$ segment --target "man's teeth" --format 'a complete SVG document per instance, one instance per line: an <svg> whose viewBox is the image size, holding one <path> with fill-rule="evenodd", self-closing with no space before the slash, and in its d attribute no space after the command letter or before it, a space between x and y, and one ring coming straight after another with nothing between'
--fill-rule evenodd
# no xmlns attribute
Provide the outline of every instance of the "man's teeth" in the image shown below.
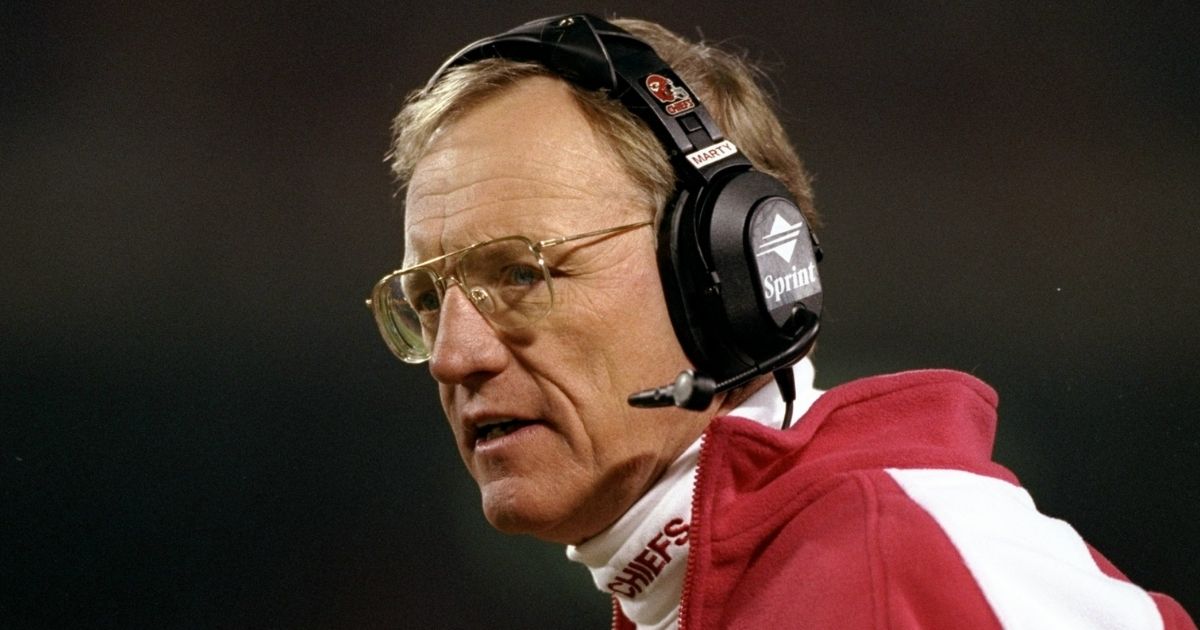
<svg viewBox="0 0 1200 630"><path fill-rule="evenodd" d="M486 425L488 426L483 427L479 435L479 441L487 441L493 439L498 438L513 432L527 424L527 422L512 420Z"/></svg>

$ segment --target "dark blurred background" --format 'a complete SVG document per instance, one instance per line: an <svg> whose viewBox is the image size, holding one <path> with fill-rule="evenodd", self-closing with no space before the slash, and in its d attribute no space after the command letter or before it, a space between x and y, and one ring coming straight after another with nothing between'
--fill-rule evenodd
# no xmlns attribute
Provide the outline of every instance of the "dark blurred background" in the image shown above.
<svg viewBox="0 0 1200 630"><path fill-rule="evenodd" d="M376 278L399 263L400 221L385 163L389 121L404 96L460 45L534 17L575 10L653 18L681 32L742 47L769 69L789 130L813 172L825 219L827 318L816 362L820 387L883 371L935 366L962 369L990 381L1002 394L998 460L1016 470L1045 512L1066 519L1137 582L1172 594L1200 614L1200 428L1196 424L1200 374L1196 254L1200 248L1200 13L1194 3L906 3L888 10L838 2L770 3L513 2L502 8L451 0L437 2L265 3L5 3L0 10L0 288L0 628L606 628L610 604L557 546L493 533L479 513L477 491L459 461L425 370L401 367L381 344L362 301Z"/></svg>

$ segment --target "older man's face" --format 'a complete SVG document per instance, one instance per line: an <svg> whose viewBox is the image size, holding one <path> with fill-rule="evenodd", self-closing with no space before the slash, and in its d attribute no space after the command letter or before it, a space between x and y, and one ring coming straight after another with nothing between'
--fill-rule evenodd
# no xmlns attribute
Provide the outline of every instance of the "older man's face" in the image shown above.
<svg viewBox="0 0 1200 630"><path fill-rule="evenodd" d="M459 287L449 290L442 305L440 325L429 366L439 385L441 401L465 464L480 486L485 516L499 529L566 543L580 542L613 523L701 431L706 418L674 409L634 410L624 402L629 393L669 381L688 364L670 327L656 265L651 227L570 243L545 251L555 288L555 305L547 317L525 329L497 330L472 306ZM537 240L612 227L649 218L653 211L602 140L596 136L563 83L549 78L527 79L473 108L443 129L416 167L409 189L406 214L406 265L481 241L517 233ZM483 424L515 419L504 431L482 432Z"/></svg>

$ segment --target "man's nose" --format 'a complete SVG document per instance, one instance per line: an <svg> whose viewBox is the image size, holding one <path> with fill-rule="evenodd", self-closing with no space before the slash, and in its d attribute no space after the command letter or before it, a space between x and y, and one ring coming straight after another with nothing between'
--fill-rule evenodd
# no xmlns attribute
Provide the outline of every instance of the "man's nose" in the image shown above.
<svg viewBox="0 0 1200 630"><path fill-rule="evenodd" d="M443 299L438 330L430 356L429 365L431 373L438 382L452 385L467 384L471 381L485 379L503 370L509 357L508 349L491 325L471 301L461 284L447 289Z"/></svg>

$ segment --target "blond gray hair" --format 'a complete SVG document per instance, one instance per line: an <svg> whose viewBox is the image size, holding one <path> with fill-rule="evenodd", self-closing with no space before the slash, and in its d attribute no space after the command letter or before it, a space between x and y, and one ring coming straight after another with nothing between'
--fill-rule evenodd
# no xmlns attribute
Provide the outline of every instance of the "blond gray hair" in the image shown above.
<svg viewBox="0 0 1200 630"><path fill-rule="evenodd" d="M811 179L787 137L768 96L756 81L762 73L744 58L705 43L689 41L650 21L614 18L611 22L649 44L668 63L707 107L723 131L758 169L781 180L793 195L811 225L820 223L813 201ZM393 123L393 140L388 156L400 193L406 188L417 162L421 159L437 130L454 121L472 106L531 76L554 76L541 65L501 59L488 59L450 69L433 85L411 93ZM597 134L611 144L628 176L643 190L649 202L659 215L675 189L675 175L662 146L647 125L606 94L571 86L577 101Z"/></svg>

